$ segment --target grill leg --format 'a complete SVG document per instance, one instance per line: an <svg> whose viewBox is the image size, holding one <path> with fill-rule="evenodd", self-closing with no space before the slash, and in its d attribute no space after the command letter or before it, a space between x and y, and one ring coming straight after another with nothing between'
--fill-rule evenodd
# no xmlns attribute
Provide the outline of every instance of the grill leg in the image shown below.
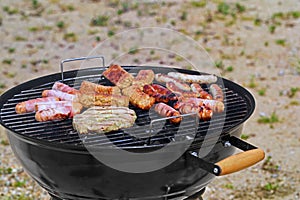
<svg viewBox="0 0 300 200"><path fill-rule="evenodd" d="M50 199L48 200L64 200L53 195L49 194L50 195Z"/></svg>
<svg viewBox="0 0 300 200"><path fill-rule="evenodd" d="M183 200L203 200L202 196L205 191L206 188L204 188L195 194L191 196L186 199Z"/></svg>

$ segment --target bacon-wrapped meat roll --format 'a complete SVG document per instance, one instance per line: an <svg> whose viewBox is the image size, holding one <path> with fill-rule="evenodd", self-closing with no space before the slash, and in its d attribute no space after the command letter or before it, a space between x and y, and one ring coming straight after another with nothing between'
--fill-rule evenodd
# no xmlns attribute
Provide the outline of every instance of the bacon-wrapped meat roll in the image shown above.
<svg viewBox="0 0 300 200"><path fill-rule="evenodd" d="M22 102L17 104L15 109L16 113L21 114L21 113L34 112L35 110L35 105L40 102L52 102L59 101L59 98L55 97L48 97L44 98L38 98Z"/></svg>
<svg viewBox="0 0 300 200"><path fill-rule="evenodd" d="M171 101L175 101L177 100L177 96L169 90L166 88L157 84L154 84L150 85L144 85L143 90L145 93L153 97L154 97L156 102L160 102L167 103Z"/></svg>
<svg viewBox="0 0 300 200"><path fill-rule="evenodd" d="M54 108L55 109L65 107L71 111L70 115L70 119L71 118L75 115L80 113L83 107L80 103L68 101L57 101L53 102L45 102L37 103L35 106L35 110L38 111L45 110L50 108Z"/></svg>
<svg viewBox="0 0 300 200"><path fill-rule="evenodd" d="M38 121L42 122L44 121L48 121L63 120L69 118L71 111L69 108L65 107L61 107L59 108L50 108L43 110L37 111L35 115L35 119Z"/></svg>
<svg viewBox="0 0 300 200"><path fill-rule="evenodd" d="M186 91L185 91L181 89L173 82L167 82L166 85L167 88L174 93L180 96L187 97L195 97L195 98L199 97L200 94L198 92Z"/></svg>
<svg viewBox="0 0 300 200"><path fill-rule="evenodd" d="M206 121L210 120L213 114L213 111L209 108L205 106L197 106L191 103L183 103L179 108L179 112L183 114L196 113L200 120Z"/></svg>
<svg viewBox="0 0 300 200"><path fill-rule="evenodd" d="M76 96L77 95L70 94L63 92L62 92L58 90L45 90L42 92L42 96L45 97L56 97L60 99L60 100L71 101L75 101L77 99Z"/></svg>
<svg viewBox="0 0 300 200"><path fill-rule="evenodd" d="M79 91L78 90L67 85L63 83L59 82L55 82L52 88L53 90L57 90L70 94L77 94Z"/></svg>
<svg viewBox="0 0 300 200"><path fill-rule="evenodd" d="M164 117L174 117L176 118L170 118L169 121L176 124L181 122L182 118L180 115L180 113L176 110L168 105L164 103L158 103L155 107L155 111L160 115ZM177 115L179 117L176 117Z"/></svg>

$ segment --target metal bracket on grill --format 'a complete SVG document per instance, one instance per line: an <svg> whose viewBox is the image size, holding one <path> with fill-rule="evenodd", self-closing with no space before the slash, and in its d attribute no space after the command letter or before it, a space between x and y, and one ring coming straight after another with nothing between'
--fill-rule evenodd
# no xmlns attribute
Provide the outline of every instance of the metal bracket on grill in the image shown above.
<svg viewBox="0 0 300 200"><path fill-rule="evenodd" d="M89 56L91 57L86 57L72 58L63 60L60 62L61 76L62 81L64 81L64 63L75 61L86 60L97 59L101 59L102 61L102 66L105 67L105 60L104 56Z"/></svg>
<svg viewBox="0 0 300 200"><path fill-rule="evenodd" d="M157 119L151 120L149 127L149 130L148 128L147 133L149 133L149 142L148 140L149 144L152 136L153 131L154 133L153 124L155 123L171 119L179 117L185 118L183 117L191 116L195 115L195 135L197 134L197 130L199 122L199 118L197 117L197 113L189 113L187 114L182 114L178 116L174 116L161 118Z"/></svg>

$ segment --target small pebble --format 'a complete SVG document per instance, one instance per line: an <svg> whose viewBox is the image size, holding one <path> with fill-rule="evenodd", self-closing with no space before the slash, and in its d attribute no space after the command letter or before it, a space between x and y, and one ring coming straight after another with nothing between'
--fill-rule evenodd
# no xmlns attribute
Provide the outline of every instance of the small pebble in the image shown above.
<svg viewBox="0 0 300 200"><path fill-rule="evenodd" d="M278 73L278 76L284 76L285 74L285 70L281 69Z"/></svg>
<svg viewBox="0 0 300 200"><path fill-rule="evenodd" d="M265 112L260 112L259 115L262 116L267 116Z"/></svg>

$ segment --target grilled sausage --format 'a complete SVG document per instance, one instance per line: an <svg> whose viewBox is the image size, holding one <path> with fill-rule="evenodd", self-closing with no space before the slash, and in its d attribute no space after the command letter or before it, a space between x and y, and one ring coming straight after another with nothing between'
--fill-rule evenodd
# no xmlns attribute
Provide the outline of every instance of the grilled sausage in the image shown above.
<svg viewBox="0 0 300 200"><path fill-rule="evenodd" d="M205 84L213 83L217 81L217 77L214 75L194 75L186 74L175 72L169 72L168 75L169 76L180 80L184 82L193 83L207 83Z"/></svg>
<svg viewBox="0 0 300 200"><path fill-rule="evenodd" d="M59 82L55 82L53 86L52 87L53 90L57 90L70 94L77 94L79 91L74 88L71 87L63 83Z"/></svg>
<svg viewBox="0 0 300 200"><path fill-rule="evenodd" d="M199 97L203 99L212 99L212 96L201 87L200 84L196 83L192 83L191 85L191 89L194 93L195 92L199 93Z"/></svg>
<svg viewBox="0 0 300 200"><path fill-rule="evenodd" d="M58 108L50 108L43 110L37 111L35 115L35 119L38 121L42 122L44 121L48 121L63 120L69 118L71 111L69 108L65 107L60 107Z"/></svg>
<svg viewBox="0 0 300 200"><path fill-rule="evenodd" d="M143 110L148 110L152 107L155 102L155 98L145 93L140 89L138 85L133 85L129 87L122 90L122 93L127 96L129 97L129 102L134 106Z"/></svg>
<svg viewBox="0 0 300 200"><path fill-rule="evenodd" d="M102 73L102 75L106 78L111 82L117 86L122 89L125 88L129 87L132 83L134 79L135 78L120 66L118 65L111 65L107 70Z"/></svg>
<svg viewBox="0 0 300 200"><path fill-rule="evenodd" d="M181 89L173 82L167 82L166 85L167 88L174 93L180 96L187 97L195 97L195 98L199 97L200 94L198 92L186 91L185 91Z"/></svg>
<svg viewBox="0 0 300 200"><path fill-rule="evenodd" d="M177 96L169 90L166 88L157 84L154 84L150 85L144 85L143 90L144 92L152 97L154 97L156 102L160 102L167 103L171 101L175 101L177 100Z"/></svg>
<svg viewBox="0 0 300 200"><path fill-rule="evenodd" d="M210 89L209 87L210 93L211 93L214 100L221 101L221 103L224 99L224 95L222 90L217 84L214 84L210 85Z"/></svg>
<svg viewBox="0 0 300 200"><path fill-rule="evenodd" d="M155 75L155 79L156 81L165 83L169 82L173 82L176 86L182 90L186 91L190 91L191 89L189 85L181 81L180 80L167 75L159 73Z"/></svg>
<svg viewBox="0 0 300 200"><path fill-rule="evenodd" d="M80 113L83 107L80 103L67 101L57 101L53 102L41 102L36 104L35 107L35 111L39 111L44 110L51 108L57 109L58 108L65 107L71 111L70 115L70 119L71 118L75 115Z"/></svg>
<svg viewBox="0 0 300 200"><path fill-rule="evenodd" d="M197 115L201 120L206 121L210 120L213 114L213 111L209 108L205 106L197 106L191 103L183 103L179 108L179 112L183 114L193 113L197 113Z"/></svg>
<svg viewBox="0 0 300 200"><path fill-rule="evenodd" d="M164 103L158 103L155 107L155 111L160 115L164 117L174 117L176 118L170 118L169 121L176 124L181 122L182 118L180 115L180 113L176 110L168 105ZM179 117L176 117L177 115Z"/></svg>
<svg viewBox="0 0 300 200"><path fill-rule="evenodd" d="M16 113L20 114L23 113L31 112L35 111L35 105L40 102L50 102L59 101L59 98L55 97L47 97L45 98L39 98L26 101L22 102L17 104L15 108Z"/></svg>
<svg viewBox="0 0 300 200"><path fill-rule="evenodd" d="M225 111L224 110L224 106L223 102L218 101L214 100L203 99L197 98L180 98L180 99L177 103L177 105L174 105L174 106L176 110L178 106L179 107L180 103L190 103L194 104L198 106L205 106L211 109L213 112L218 113Z"/></svg>
<svg viewBox="0 0 300 200"><path fill-rule="evenodd" d="M112 94L116 95L120 95L121 93L119 88L115 86L105 86L98 84L93 83L88 81L83 81L81 84L79 91L82 93L89 94L105 94L112 95Z"/></svg>
<svg viewBox="0 0 300 200"><path fill-rule="evenodd" d="M42 97L56 97L60 99L60 100L71 101L75 101L76 99L76 95L70 94L63 92L62 92L58 90L44 90L42 93Z"/></svg>
<svg viewBox="0 0 300 200"><path fill-rule="evenodd" d="M154 74L153 70L140 70L137 75L134 79L132 84L139 85L139 86L143 86L149 84L151 84L153 82L155 74Z"/></svg>

